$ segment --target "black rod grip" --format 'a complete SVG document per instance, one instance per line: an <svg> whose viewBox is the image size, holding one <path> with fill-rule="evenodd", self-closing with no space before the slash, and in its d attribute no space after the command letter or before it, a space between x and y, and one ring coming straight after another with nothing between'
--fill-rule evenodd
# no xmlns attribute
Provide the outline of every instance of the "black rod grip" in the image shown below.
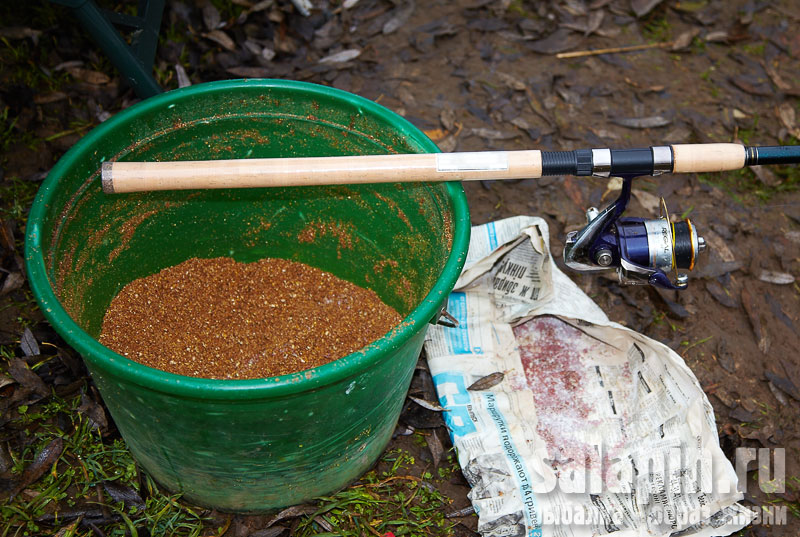
<svg viewBox="0 0 800 537"><path fill-rule="evenodd" d="M542 151L542 176L565 175L575 175L577 171L577 159L574 151Z"/></svg>
<svg viewBox="0 0 800 537"><path fill-rule="evenodd" d="M593 170L592 154L591 150L583 149L572 151L542 151L542 176L563 175L590 176Z"/></svg>

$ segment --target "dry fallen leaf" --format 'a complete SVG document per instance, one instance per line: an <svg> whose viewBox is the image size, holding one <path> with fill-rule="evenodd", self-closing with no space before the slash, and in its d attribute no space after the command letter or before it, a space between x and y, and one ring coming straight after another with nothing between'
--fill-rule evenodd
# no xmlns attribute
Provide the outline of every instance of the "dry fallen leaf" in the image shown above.
<svg viewBox="0 0 800 537"><path fill-rule="evenodd" d="M0 28L0 37L6 38L12 40L17 40L27 38L31 38L34 44L38 44L38 40L43 31L41 31L26 27L21 27L16 26L12 27L8 27Z"/></svg>
<svg viewBox="0 0 800 537"><path fill-rule="evenodd" d="M126 508L139 511L145 508L145 503L137 491L131 487L123 484L121 482L108 480L103 482L103 487L108 494L112 498L114 502L122 502Z"/></svg>
<svg viewBox="0 0 800 537"><path fill-rule="evenodd" d="M361 54L361 50L357 49L347 49L327 56L320 59L319 62L321 64L328 64L343 63L352 60L356 58Z"/></svg>
<svg viewBox="0 0 800 537"><path fill-rule="evenodd" d="M275 51L267 47L264 47L261 52L261 56L264 60L268 61L272 61L275 57L276 55Z"/></svg>
<svg viewBox="0 0 800 537"><path fill-rule="evenodd" d="M400 85L396 91L396 95L405 106L413 108L417 106L417 102L416 98L411 90L405 85Z"/></svg>
<svg viewBox="0 0 800 537"><path fill-rule="evenodd" d="M219 29L222 25L220 12L218 10L211 2L207 2L202 9L202 15L205 26L210 31Z"/></svg>
<svg viewBox="0 0 800 537"><path fill-rule="evenodd" d="M649 116L651 117L628 118L624 118L612 119L611 122L624 127L636 129L643 129L663 127L673 123L670 119L659 116Z"/></svg>
<svg viewBox="0 0 800 537"><path fill-rule="evenodd" d="M790 102L785 102L776 108L777 115L790 134L796 138L800 138L800 129L797 124L796 119L796 114L794 106Z"/></svg>
<svg viewBox="0 0 800 537"><path fill-rule="evenodd" d="M176 75L178 83L178 87L181 88L187 87L191 85L191 82L185 69L180 63L176 63L174 67L175 67Z"/></svg>
<svg viewBox="0 0 800 537"><path fill-rule="evenodd" d="M704 36L705 41L710 42L727 42L730 37L727 31L722 30L710 32Z"/></svg>
<svg viewBox="0 0 800 537"><path fill-rule="evenodd" d="M424 399L409 395L408 394L408 398L416 403L422 407L429 410L437 412L443 412L448 410L436 403L428 401Z"/></svg>
<svg viewBox="0 0 800 537"><path fill-rule="evenodd" d="M37 94L34 98L34 104L47 104L63 100L69 97L64 93L59 91L54 91L42 94Z"/></svg>
<svg viewBox="0 0 800 537"><path fill-rule="evenodd" d="M529 47L532 51L542 54L550 55L560 53L572 49L584 40L566 27L557 30L544 39L532 41Z"/></svg>
<svg viewBox="0 0 800 537"><path fill-rule="evenodd" d="M796 87L792 86L781 77L773 63L764 61L762 64L770 79L777 88L787 95L800 96L800 87Z"/></svg>
<svg viewBox="0 0 800 537"><path fill-rule="evenodd" d="M731 250L728 246L726 241L715 232L709 229L704 229L703 234L709 249L710 250L715 252L723 262L733 262L737 260Z"/></svg>
<svg viewBox="0 0 800 537"><path fill-rule="evenodd" d="M202 34L202 36L218 44L228 51L233 51L236 49L236 45L234 41L227 34L221 30L214 30L207 33Z"/></svg>
<svg viewBox="0 0 800 537"><path fill-rule="evenodd" d="M658 214L660 206L660 198L643 190L635 189L632 190L632 194L647 212L653 215Z"/></svg>
<svg viewBox="0 0 800 537"><path fill-rule="evenodd" d="M770 85L760 78L753 75L745 74L728 77L730 82L739 89L749 94L754 95L768 97L773 96L773 90Z"/></svg>
<svg viewBox="0 0 800 537"><path fill-rule="evenodd" d="M67 70L74 67L81 67L83 64L83 62L79 60L72 60L68 61L62 62L53 67L52 71L57 72Z"/></svg>
<svg viewBox="0 0 800 537"><path fill-rule="evenodd" d="M481 378L470 385L466 390L475 391L479 391L488 389L498 384L503 381L505 375L504 372L495 372Z"/></svg>
<svg viewBox="0 0 800 537"><path fill-rule="evenodd" d="M488 140L507 140L515 138L519 136L518 132L502 131L494 129L482 128L473 128L469 130L471 134Z"/></svg>
<svg viewBox="0 0 800 537"><path fill-rule="evenodd" d="M262 11L270 7L274 4L275 0L263 0L248 8L248 12L252 13Z"/></svg>
<svg viewBox="0 0 800 537"><path fill-rule="evenodd" d="M314 7L310 0L290 0L300 14L306 17L310 16L310 12Z"/></svg>
<svg viewBox="0 0 800 537"><path fill-rule="evenodd" d="M786 285L794 283L795 279L793 275L787 273L772 271L761 271L758 277L759 280L769 283L780 285Z"/></svg>
<svg viewBox="0 0 800 537"><path fill-rule="evenodd" d="M36 339L29 327L26 327L23 331L20 342L20 346L25 356L35 356L41 354L40 348Z"/></svg>
<svg viewBox="0 0 800 537"><path fill-rule="evenodd" d="M457 145L457 141L455 135L450 135L437 142L437 145L441 151L447 153L452 152L456 149Z"/></svg>
<svg viewBox="0 0 800 537"><path fill-rule="evenodd" d="M440 114L440 121L443 127L449 131L454 131L456 126L456 118L455 113L452 108L446 107Z"/></svg>
<svg viewBox="0 0 800 537"><path fill-rule="evenodd" d="M601 198L603 200L605 200L607 196L614 192L622 189L623 180L619 177L611 177L607 183L606 188Z"/></svg>
<svg viewBox="0 0 800 537"><path fill-rule="evenodd" d="M289 518L293 518L313 513L317 511L317 507L313 505L305 504L288 507L281 511L266 524L266 528L269 528L280 521Z"/></svg>
<svg viewBox="0 0 800 537"><path fill-rule="evenodd" d="M587 37L592 34L599 30L605 17L605 11L601 10L597 10L590 12L586 25L586 28L584 32L584 36Z"/></svg>
<svg viewBox="0 0 800 537"><path fill-rule="evenodd" d="M777 387L796 400L800 401L800 389L790 380L775 374L768 370L765 370L765 377Z"/></svg>
<svg viewBox="0 0 800 537"><path fill-rule="evenodd" d="M585 16L587 13L587 8L585 4L582 0L566 0L563 2L563 9L571 15L577 17Z"/></svg>
<svg viewBox="0 0 800 537"><path fill-rule="evenodd" d="M671 48L672 51L682 51L688 49L692 43L695 37L699 35L701 30L698 28L694 28L680 34L673 42Z"/></svg>
<svg viewBox="0 0 800 537"><path fill-rule="evenodd" d="M430 451L434 468L438 468L440 462L445 451L444 447L440 439L437 434L436 429L432 430L430 435L426 438L426 442Z"/></svg>
<svg viewBox="0 0 800 537"><path fill-rule="evenodd" d="M767 354L769 350L771 342L769 337L765 330L761 320L759 308L746 286L742 287L741 296L742 304L748 317L755 336L756 341L759 349L763 354Z"/></svg>
<svg viewBox="0 0 800 537"><path fill-rule="evenodd" d="M495 73L502 83L511 89L519 91L524 91L526 88L526 84L521 80L513 75L501 72Z"/></svg>
<svg viewBox="0 0 800 537"><path fill-rule="evenodd" d="M246 78L268 78L272 72L267 68L261 67L239 66L226 69L227 72L235 76Z"/></svg>
<svg viewBox="0 0 800 537"><path fill-rule="evenodd" d="M396 8L394 14L382 27L382 34L387 35L393 33L405 25L415 10L415 3L411 1L404 7L401 5Z"/></svg>
<svg viewBox="0 0 800 537"><path fill-rule="evenodd" d="M10 376L22 386L41 397L47 397L50 393L50 389L36 373L32 371L25 361L18 358L13 358L8 367L8 372Z"/></svg>
<svg viewBox="0 0 800 537"><path fill-rule="evenodd" d="M21 272L10 272L3 281L2 286L0 286L0 296L5 295L22 287L24 283L25 279Z"/></svg>
<svg viewBox="0 0 800 537"><path fill-rule="evenodd" d="M631 7L637 17L642 17L646 15L656 7L663 0L631 0Z"/></svg>
<svg viewBox="0 0 800 537"><path fill-rule="evenodd" d="M436 128L432 129L427 129L423 131L432 141L437 142L445 138L448 134L448 132L440 128Z"/></svg>
<svg viewBox="0 0 800 537"><path fill-rule="evenodd" d="M726 307L733 308L739 307L734 298L720 285L714 281L706 281L706 288L711 295L721 304Z"/></svg>
<svg viewBox="0 0 800 537"><path fill-rule="evenodd" d="M768 167L757 165L753 166L750 166L750 168L759 180L764 184L768 186L775 187L781 183L781 179Z"/></svg>
<svg viewBox="0 0 800 537"><path fill-rule="evenodd" d="M110 82L110 76L100 72L78 67L69 67L67 70L71 76L78 80L94 85L103 85Z"/></svg>
<svg viewBox="0 0 800 537"><path fill-rule="evenodd" d="M46 473L59 458L63 450L63 441L60 437L53 440L38 453L31 464L27 466L19 478L18 482L11 492L10 496L14 497L29 485L35 482Z"/></svg>

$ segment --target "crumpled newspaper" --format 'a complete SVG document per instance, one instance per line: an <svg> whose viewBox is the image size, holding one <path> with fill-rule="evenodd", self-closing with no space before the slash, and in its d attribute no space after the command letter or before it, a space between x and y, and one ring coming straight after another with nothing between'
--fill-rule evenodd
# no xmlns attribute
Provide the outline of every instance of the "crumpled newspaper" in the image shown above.
<svg viewBox="0 0 800 537"><path fill-rule="evenodd" d="M459 322L458 328L430 327L425 344L429 366L463 473L472 487L469 496L479 516L478 530L485 536L575 537L609 535L615 537L689 535L699 536L728 535L746 525L753 515L738 503L737 474L720 449L712 409L697 380L680 356L664 345L613 322L553 262L549 252L547 224L541 218L522 216L474 227L465 268L449 298L448 310ZM467 389L475 383L487 385L486 378L503 380L487 389Z"/></svg>

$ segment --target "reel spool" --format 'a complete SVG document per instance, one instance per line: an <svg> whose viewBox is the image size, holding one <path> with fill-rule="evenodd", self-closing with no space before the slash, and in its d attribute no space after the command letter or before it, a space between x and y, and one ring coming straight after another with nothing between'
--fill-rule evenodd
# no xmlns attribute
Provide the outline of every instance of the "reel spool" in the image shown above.
<svg viewBox="0 0 800 537"><path fill-rule="evenodd" d="M667 289L682 290L688 286L688 274L677 270L693 270L699 254L706 250L706 241L698 234L696 226L688 219L672 223L665 203L661 198L661 214L659 218L651 219L622 217L629 201L632 177L624 177L621 196L602 212L592 207L587 212L587 226L581 230L567 235L563 257L568 267L580 272L595 272L616 269L621 284L632 285L647 284Z"/></svg>

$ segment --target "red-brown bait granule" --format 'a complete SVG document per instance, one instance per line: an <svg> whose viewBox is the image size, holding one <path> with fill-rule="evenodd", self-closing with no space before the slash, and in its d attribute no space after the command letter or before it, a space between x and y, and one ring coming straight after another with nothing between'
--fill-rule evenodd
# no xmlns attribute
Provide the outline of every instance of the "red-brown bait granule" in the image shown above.
<svg viewBox="0 0 800 537"><path fill-rule="evenodd" d="M347 355L382 337L402 320L399 313L382 302L375 293L316 268L283 259L265 259L252 263L241 263L229 258L200 259L194 258L149 276L131 282L113 299L104 317L99 341L120 354L145 365L186 376L222 379L264 378L301 371L322 365Z"/></svg>

